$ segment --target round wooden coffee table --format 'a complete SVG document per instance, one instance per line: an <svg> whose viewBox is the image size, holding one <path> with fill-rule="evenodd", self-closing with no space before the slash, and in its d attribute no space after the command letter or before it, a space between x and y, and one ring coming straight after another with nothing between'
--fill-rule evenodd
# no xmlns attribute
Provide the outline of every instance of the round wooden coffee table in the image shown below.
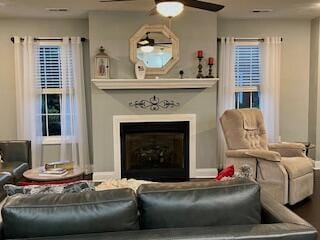
<svg viewBox="0 0 320 240"><path fill-rule="evenodd" d="M39 168L31 169L24 172L23 175L27 180L39 182L44 182L59 181L63 181L73 179L77 179L81 180L84 173L84 171L80 168L75 166L73 170L69 170L67 175L61 176L39 176L40 170L44 168L42 167Z"/></svg>

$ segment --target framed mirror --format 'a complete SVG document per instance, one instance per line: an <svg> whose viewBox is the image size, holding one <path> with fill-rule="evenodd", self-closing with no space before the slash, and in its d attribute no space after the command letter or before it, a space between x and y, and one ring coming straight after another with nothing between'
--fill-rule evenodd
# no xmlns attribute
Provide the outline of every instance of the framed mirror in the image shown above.
<svg viewBox="0 0 320 240"><path fill-rule="evenodd" d="M176 36L167 26L163 25L143 25L130 39L130 59L134 64L139 60L143 61L146 67L146 75L159 75L168 73L172 68L179 60L179 40Z"/></svg>

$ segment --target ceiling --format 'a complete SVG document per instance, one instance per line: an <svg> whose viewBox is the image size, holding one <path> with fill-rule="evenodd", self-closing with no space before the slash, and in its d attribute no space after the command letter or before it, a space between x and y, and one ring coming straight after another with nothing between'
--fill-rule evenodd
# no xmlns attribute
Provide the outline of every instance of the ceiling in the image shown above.
<svg viewBox="0 0 320 240"><path fill-rule="evenodd" d="M147 12L154 7L154 0L139 0L128 2L106 3L101 3L97 0L0 0L0 18L34 17L39 18L87 18L89 11L145 11ZM218 16L224 18L238 18L242 19L251 18L300 18L311 19L320 16L320 0L206 0L204 1L222 4L227 7L218 13ZM48 12L45 8L69 8L69 11L65 12ZM252 13L252 9L272 9L272 13Z"/></svg>

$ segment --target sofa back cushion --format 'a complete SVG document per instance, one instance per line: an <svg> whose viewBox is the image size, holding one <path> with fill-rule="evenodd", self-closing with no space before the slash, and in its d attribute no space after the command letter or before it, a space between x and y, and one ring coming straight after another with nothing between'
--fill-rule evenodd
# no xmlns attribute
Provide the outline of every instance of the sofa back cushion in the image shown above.
<svg viewBox="0 0 320 240"><path fill-rule="evenodd" d="M26 196L28 195L16 195L9 197L2 210L5 238L18 238L39 237L58 236L74 234L95 233L112 231L139 230L139 225L136 198L134 192L128 189L117 189L108 191L60 194L41 194Z"/></svg>
<svg viewBox="0 0 320 240"><path fill-rule="evenodd" d="M172 183L168 184L154 184L142 185L138 190L138 203L140 214L140 224L143 229L172 228L213 226L224 225L234 225L257 224L261 223L261 210L259 185L252 181L241 179L222 182L211 181L207 182Z"/></svg>
<svg viewBox="0 0 320 240"><path fill-rule="evenodd" d="M11 141L0 141L0 153L4 162L24 162L28 164L31 169L31 141L17 140L13 140Z"/></svg>

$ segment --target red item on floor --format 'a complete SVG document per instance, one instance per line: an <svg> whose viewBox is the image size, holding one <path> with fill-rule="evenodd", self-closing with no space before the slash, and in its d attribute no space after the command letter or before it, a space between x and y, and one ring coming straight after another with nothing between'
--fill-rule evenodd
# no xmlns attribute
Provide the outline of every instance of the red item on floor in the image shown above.
<svg viewBox="0 0 320 240"><path fill-rule="evenodd" d="M222 170L215 179L219 181L224 177L232 177L234 174L234 165L230 165L232 166L229 166Z"/></svg>

